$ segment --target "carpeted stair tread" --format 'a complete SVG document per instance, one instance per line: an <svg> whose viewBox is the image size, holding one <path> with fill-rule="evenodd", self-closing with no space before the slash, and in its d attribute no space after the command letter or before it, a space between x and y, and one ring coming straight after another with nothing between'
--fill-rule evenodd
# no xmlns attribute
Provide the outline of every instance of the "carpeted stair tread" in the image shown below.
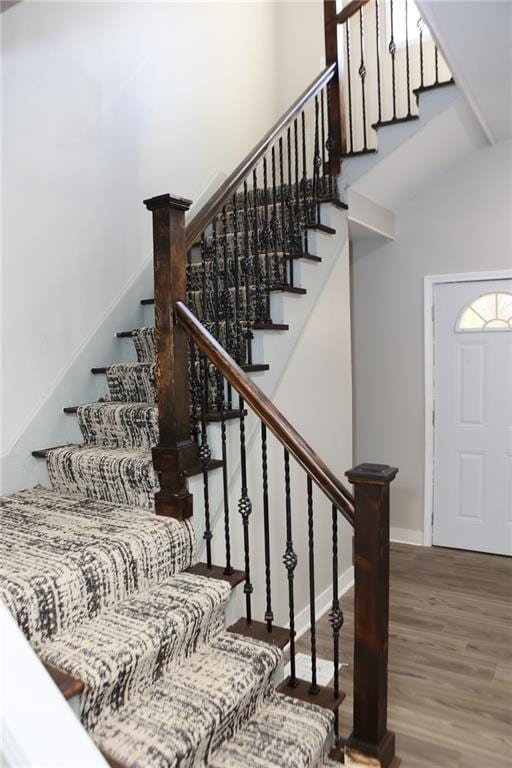
<svg viewBox="0 0 512 768"><path fill-rule="evenodd" d="M147 511L86 499L72 498L41 487L3 497L0 513L0 595L29 641L34 647L95 617L101 612L132 595L190 567L195 547L193 524L168 518L159 518Z"/></svg>
<svg viewBox="0 0 512 768"><path fill-rule="evenodd" d="M327 764L325 754L326 742L333 726L334 718L331 712L311 704L276 693L268 700L233 738L225 742L208 762L209 768L318 768Z"/></svg>
<svg viewBox="0 0 512 768"><path fill-rule="evenodd" d="M104 611L95 618L43 645L39 652L42 659L86 684L81 697L81 721L91 731L101 718L116 711L135 695L142 693L157 680L202 647L224 628L224 612L232 588L228 582L188 573L180 573Z"/></svg>
<svg viewBox="0 0 512 768"><path fill-rule="evenodd" d="M159 431L158 420L158 410L156 405L144 403L130 403L107 401L87 404L79 406L76 411L81 431L86 444L101 447L134 449L138 448L149 449L158 444Z"/></svg>
<svg viewBox="0 0 512 768"><path fill-rule="evenodd" d="M151 510L154 510L154 495L159 489L158 478L153 466L151 451L146 449L112 448L98 447L94 445L75 446L71 445L49 450L46 458L49 477L54 489L66 495L73 495Z"/></svg>
<svg viewBox="0 0 512 768"><path fill-rule="evenodd" d="M223 631L210 644L190 658L170 674L163 677L143 694L136 696L116 714L103 719L94 732L93 738L104 753L128 768L172 768L204 765L211 753L240 729L272 691L272 678L281 658L280 652L272 646Z"/></svg>

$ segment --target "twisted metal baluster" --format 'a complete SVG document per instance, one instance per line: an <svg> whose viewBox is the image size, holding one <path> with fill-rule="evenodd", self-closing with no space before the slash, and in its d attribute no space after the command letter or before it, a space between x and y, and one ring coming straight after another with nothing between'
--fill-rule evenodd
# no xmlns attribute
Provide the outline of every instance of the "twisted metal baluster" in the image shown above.
<svg viewBox="0 0 512 768"><path fill-rule="evenodd" d="M201 352L199 358L201 397L201 439L199 451L199 455L203 476L203 494L204 504L205 526L203 537L206 543L206 553L207 567L212 568L212 561L211 542L213 535L211 528L210 513L209 488L209 477L208 468L211 458L211 451L208 443L207 426L206 416L208 407L208 396L207 391L208 370L206 357Z"/></svg>
<svg viewBox="0 0 512 768"><path fill-rule="evenodd" d="M420 87L423 88L424 86L424 63L423 40L423 31L425 23L422 17L420 16L417 22L417 27L419 31L419 39L420 61Z"/></svg>
<svg viewBox="0 0 512 768"><path fill-rule="evenodd" d="M264 291L262 282L261 267L261 263L259 249L259 237L258 194L258 184L257 171L255 167L253 171L253 232L254 254L255 294L255 321L264 320L265 316L264 305Z"/></svg>
<svg viewBox="0 0 512 768"><path fill-rule="evenodd" d="M284 285L287 281L286 258L289 250L288 246L286 222L286 194L284 172L283 147L283 137L279 136L279 170L280 192L280 225L281 253L279 279Z"/></svg>
<svg viewBox="0 0 512 768"><path fill-rule="evenodd" d="M231 314L230 310L231 304L231 300L229 286L229 257L228 244L227 221L227 211L225 205L222 209L223 248L223 273L224 283L222 293L222 302L223 316L225 325L224 330L224 346L232 355L230 324L230 318ZM231 410L232 391L231 384L228 380L226 389L227 395L227 408Z"/></svg>
<svg viewBox="0 0 512 768"><path fill-rule="evenodd" d="M439 51L436 43L434 49L435 71L435 79L434 84L437 85L439 84Z"/></svg>
<svg viewBox="0 0 512 768"><path fill-rule="evenodd" d="M365 89L366 72L364 52L364 26L363 7L361 7L359 13L360 48L361 54L359 70L358 71L361 81L362 110L363 122L363 151L368 150L367 139L367 128L366 105L366 87Z"/></svg>
<svg viewBox="0 0 512 768"><path fill-rule="evenodd" d="M350 46L350 32L349 27L350 23L350 19L348 19L345 25L346 29L346 44L347 66L347 79L348 101L348 112L349 130L350 148L348 151L349 154L354 151L353 130L352 101L351 55Z"/></svg>
<svg viewBox="0 0 512 768"><path fill-rule="evenodd" d="M325 182L326 174L326 161L325 152L326 146L325 123L325 99L324 95L325 87L320 93L321 134L321 157L322 179L322 188L321 195L325 197L326 195L326 186Z"/></svg>
<svg viewBox="0 0 512 768"><path fill-rule="evenodd" d="M266 594L266 604L265 619L268 632L272 632L272 626L274 617L272 612L271 593L270 545L269 503L268 485L267 446L267 431L265 423L261 421L261 448L262 470L263 511L264 531L264 547Z"/></svg>
<svg viewBox="0 0 512 768"><path fill-rule="evenodd" d="M300 203L299 169L298 135L298 121L295 117L294 124L294 155L295 177L295 216L296 232L297 252L299 253L303 251L301 228Z"/></svg>
<svg viewBox="0 0 512 768"><path fill-rule="evenodd" d="M277 200L276 177L276 166L275 145L273 145L271 151L271 165L272 187L272 214L270 222L271 239L273 247L272 274L272 284L279 283L280 271L278 257L278 240L279 224L277 214Z"/></svg>
<svg viewBox="0 0 512 768"><path fill-rule="evenodd" d="M411 117L411 98L410 75L410 64L409 41L408 7L408 0L405 0L405 15L406 37L406 41L405 45L406 49L406 69L407 91L407 117Z"/></svg>
<svg viewBox="0 0 512 768"><path fill-rule="evenodd" d="M377 76L377 88L378 110L378 123L381 123L382 119L382 105L381 82L380 44L380 35L379 0L375 0L375 12L376 34L376 54Z"/></svg>
<svg viewBox="0 0 512 768"><path fill-rule="evenodd" d="M339 640L340 632L344 622L344 616L339 604L338 583L338 509L333 505L332 510L332 585L333 593L332 606L329 615L329 621L331 625L333 638L333 689L334 699L337 700L340 694L339 685L339 667L340 663L339 648ZM338 742L340 733L338 707L335 713L335 737Z"/></svg>
<svg viewBox="0 0 512 768"><path fill-rule="evenodd" d="M200 396L197 375L197 366L195 346L191 338L188 339L189 353L188 361L190 369L190 404L191 426L191 434L196 445L199 441L199 398ZM187 301L190 307L193 303L193 282L192 255L190 249L187 253Z"/></svg>
<svg viewBox="0 0 512 768"><path fill-rule="evenodd" d="M252 264L249 239L249 217L248 184L245 179L243 187L244 213L243 215L244 221L244 250L243 267L245 282L246 306L246 327L245 331L246 347L246 359L248 364L252 365L252 341L254 336L252 332L253 314L251 295L251 284Z"/></svg>
<svg viewBox="0 0 512 768"><path fill-rule="evenodd" d="M296 687L298 683L296 675L295 649L295 624L294 601L294 572L298 561L297 556L293 548L292 527L291 499L289 457L289 452L285 448L284 453L285 502L286 516L286 548L283 558L283 562L288 573L289 622L290 651L290 678L288 684L291 687Z"/></svg>
<svg viewBox="0 0 512 768"><path fill-rule="evenodd" d="M388 50L391 56L392 68L392 90L393 112L393 119L397 119L396 90L396 52L397 48L394 37L394 5L393 0L390 0L390 29L391 35Z"/></svg>
<svg viewBox="0 0 512 768"><path fill-rule="evenodd" d="M238 229L238 215L237 194L235 193L232 198L233 222L234 254L234 291L235 295L234 299L234 329L235 333L234 346L234 358L240 365L244 359L244 345L242 341L241 316L240 299L240 251L238 239L239 234Z"/></svg>
<svg viewBox="0 0 512 768"><path fill-rule="evenodd" d="M270 237L270 225L268 207L268 187L267 164L267 159L265 155L263 158L263 183L264 205L264 226L263 230L264 248L265 276L265 322L271 322L270 311L271 268L269 251Z"/></svg>
<svg viewBox="0 0 512 768"><path fill-rule="evenodd" d="M313 488L312 481L309 475L307 477L307 498L308 520L308 539L309 561L310 612L310 635L312 682L309 691L312 694L318 694L320 690L317 681L316 650L316 608L315 603L316 599L315 582L314 541L313 499Z"/></svg>
<svg viewBox="0 0 512 768"><path fill-rule="evenodd" d="M245 405L243 399L239 396L240 424L240 445L241 467L241 495L238 504L238 510L242 518L243 527L245 576L244 592L246 600L246 618L248 623L252 621L251 602L251 597L253 590L250 575L250 555L249 532L249 519L252 509L252 504L248 494L247 481L246 451L245 444L245 416L244 411Z"/></svg>
<svg viewBox="0 0 512 768"><path fill-rule="evenodd" d="M206 241L205 234L203 231L200 241L201 265L201 291L203 314L207 323L208 330L211 330L212 322L213 320L208 303L207 277L206 254ZM209 378L206 374L203 384L206 398L207 407L210 403L209 386Z"/></svg>
<svg viewBox="0 0 512 768"><path fill-rule="evenodd" d="M328 164L329 168L328 175L328 193L329 197L337 197L337 191L336 187L332 151L334 144L333 139L331 135L330 120L328 120L328 134L326 143L326 147L328 155ZM327 87L327 114L330 115L331 103L331 94L330 83Z"/></svg>
<svg viewBox="0 0 512 768"><path fill-rule="evenodd" d="M291 136L291 127L287 128L287 165L288 169L287 200L286 200L288 211L288 231L289 235L288 239L291 259L289 259L288 272L288 284L294 285L294 256L297 249L296 239L297 235L295 228L294 203L293 196L292 165Z"/></svg>
<svg viewBox="0 0 512 768"><path fill-rule="evenodd" d="M315 124L314 147L313 174L312 199L311 209L313 213L313 221L320 222L319 182L320 166L322 161L320 153L319 140L319 104L318 95L315 95Z"/></svg>
<svg viewBox="0 0 512 768"><path fill-rule="evenodd" d="M220 413L221 433L222 459L223 464L222 468L223 472L223 502L224 524L226 565L223 573L230 576L234 571L231 562L230 529L229 490L229 480L227 458L227 443L226 424L225 403L224 388L225 384L224 379L219 372L217 379L218 393L218 409Z"/></svg>
<svg viewBox="0 0 512 768"><path fill-rule="evenodd" d="M305 112L304 109L301 113L301 125L302 147L302 182L303 214L302 218L304 225L304 244L305 252L308 253L308 230L307 228L309 216L308 212L307 191L307 183L308 179L307 174L307 162L306 143L305 120Z"/></svg>

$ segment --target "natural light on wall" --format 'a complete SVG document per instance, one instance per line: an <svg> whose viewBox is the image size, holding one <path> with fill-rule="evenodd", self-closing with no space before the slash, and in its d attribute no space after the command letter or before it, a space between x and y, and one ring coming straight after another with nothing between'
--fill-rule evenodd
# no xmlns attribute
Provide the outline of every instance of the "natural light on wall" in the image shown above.
<svg viewBox="0 0 512 768"><path fill-rule="evenodd" d="M485 294L479 297L463 310L458 319L456 329L457 331L512 330L512 293L498 292Z"/></svg>
<svg viewBox="0 0 512 768"><path fill-rule="evenodd" d="M395 43L399 45L405 44L406 38L406 29L408 33L409 44L413 42L419 37L421 30L423 35L423 39L430 38L430 31L425 25L415 4L410 0L401 0L397 3L395 0L394 7L398 9L393 13L393 23ZM405 12L405 7L407 10L407 15Z"/></svg>

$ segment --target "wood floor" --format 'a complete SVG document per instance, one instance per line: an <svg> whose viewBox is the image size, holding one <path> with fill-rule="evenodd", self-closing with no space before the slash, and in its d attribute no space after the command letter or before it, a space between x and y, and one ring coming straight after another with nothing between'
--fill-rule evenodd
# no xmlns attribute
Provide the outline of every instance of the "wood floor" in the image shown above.
<svg viewBox="0 0 512 768"><path fill-rule="evenodd" d="M512 558L438 548L425 548L393 544L391 560L389 679L389 726L397 735L398 753L405 768L512 768ZM352 664L353 597L351 592L345 595L342 602L345 619L342 655L344 663ZM342 734L346 736L351 729L351 667L343 669L342 686L348 695L342 707ZM332 659L330 627L325 615L317 625L318 656ZM297 650L309 654L309 638L307 634L297 643Z"/></svg>

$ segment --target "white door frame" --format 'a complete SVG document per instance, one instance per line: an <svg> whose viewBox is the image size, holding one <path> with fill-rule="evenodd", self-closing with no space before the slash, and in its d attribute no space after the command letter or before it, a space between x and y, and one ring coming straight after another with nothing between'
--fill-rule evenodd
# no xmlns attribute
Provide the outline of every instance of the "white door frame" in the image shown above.
<svg viewBox="0 0 512 768"><path fill-rule="evenodd" d="M424 277L424 344L425 378L424 388L425 394L425 457L424 480L424 523L423 546L432 546L433 522L434 440L434 425L433 421L434 403L434 291L436 284L496 280L512 278L512 269L502 270L449 274L429 275Z"/></svg>

